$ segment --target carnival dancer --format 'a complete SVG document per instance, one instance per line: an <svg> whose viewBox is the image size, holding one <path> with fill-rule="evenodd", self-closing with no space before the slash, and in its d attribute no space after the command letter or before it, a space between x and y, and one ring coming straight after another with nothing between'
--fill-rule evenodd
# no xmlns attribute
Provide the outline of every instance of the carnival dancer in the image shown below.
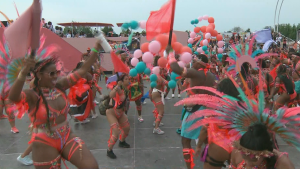
<svg viewBox="0 0 300 169"><path fill-rule="evenodd" d="M177 105L186 104L191 102L206 105L209 109L201 110L197 112L187 120L193 120L200 117L206 116L207 118L201 120L189 128L188 130L193 130L201 126L216 124L223 128L229 129L227 136L230 136L225 140L228 144L233 142L234 149L231 155L231 164L230 168L238 169L249 168L260 168L264 169L275 168L294 168L292 164L286 155L286 153L280 153L273 145L273 138L271 137L269 132L277 134L286 142L300 150L300 142L299 138L300 134L299 130L291 129L285 126L286 122L296 126L300 126L297 115L300 108L293 108L289 109L285 108L279 109L275 116L270 116L268 112L264 110L264 95L261 79L259 85L259 94L257 99L251 99L255 96L248 97L237 83L229 76L232 82L238 90L240 99L245 103L238 102L237 99L219 92L212 88L194 87L199 88L212 92L216 95L212 96L200 94L196 97L184 100L176 104ZM204 156L210 157L211 152L204 151ZM212 139L218 140L218 137L212 137ZM216 128L218 132L221 132L220 128Z"/></svg>
<svg viewBox="0 0 300 169"><path fill-rule="evenodd" d="M202 154L201 159L204 163L204 168L213 168L217 169L217 168L221 169L222 167L226 167L224 164L225 161L230 160L230 155L233 149L231 143L231 141L228 129L221 127L217 124L212 123L207 126L202 128L199 137L197 145L195 152L197 156L200 154L201 148L204 142L208 142L205 147ZM238 90L236 88L229 78L225 78L218 84L217 89L218 92L221 92L235 99L242 104L239 94Z"/></svg>
<svg viewBox="0 0 300 169"><path fill-rule="evenodd" d="M2 118L8 117L8 120L10 124L11 128L11 132L15 134L20 132L19 131L16 127L15 124L15 117L14 113L16 113L16 110L14 108L15 105L8 99L9 90L6 88L8 88L7 84L4 84L3 89L1 92L0 99L0 109L1 113L0 114L2 114ZM4 116L3 114L3 110L5 109L5 111L8 116Z"/></svg>
<svg viewBox="0 0 300 169"><path fill-rule="evenodd" d="M163 132L159 127L165 125L161 122L164 114L165 97L164 88L168 85L168 81L163 78L160 71L160 73L161 74L157 75L157 79L156 82L157 86L153 88L150 88L149 94L150 98L153 103L155 107L154 111L153 112L155 120L153 123L154 128L153 131L154 134L160 134L158 135L164 134L164 130Z"/></svg>
<svg viewBox="0 0 300 169"><path fill-rule="evenodd" d="M141 74L139 74L135 77L133 77L129 76L130 85L129 88L129 96L128 96L130 101L134 101L136 105L136 109L138 113L138 120L139 122L143 122L144 120L142 116L142 105L141 98L143 97L144 89L143 78ZM130 68L132 68L131 63L130 65L131 58L128 59L128 54L123 51L118 52L121 53L120 57L123 63L129 67ZM125 113L127 114L127 110Z"/></svg>
<svg viewBox="0 0 300 169"><path fill-rule="evenodd" d="M193 61L193 68L181 68L175 60L173 52L169 52L169 61L172 71L184 78L190 78L190 87L198 86L202 86L213 87L215 84L215 76L210 72L209 72L207 68L208 64L208 59L206 55L201 54L196 56ZM196 111L204 109L206 108L201 105L192 103L186 105L185 111L186 109L185 115L182 122L182 127L181 131L183 151L184 159L186 163L188 169L192 169L194 165L193 160L193 150L191 146L191 139L197 139L200 133L201 127L191 132L185 130L195 123L198 119L191 121L187 122L186 119ZM208 94L210 93L205 91L196 89L191 91L192 95L203 93Z"/></svg>
<svg viewBox="0 0 300 169"><path fill-rule="evenodd" d="M94 109L93 99L94 100L92 89L93 84L92 80L92 76L88 71L82 78L78 80L76 84L71 87L68 95L68 99L70 103L70 115L75 118L75 122L81 121L79 123L84 124L89 122L91 121L87 119L92 111L96 111ZM73 72L75 72L79 69L84 65L84 62L79 62Z"/></svg>
<svg viewBox="0 0 300 169"><path fill-rule="evenodd" d="M295 53L297 54L293 55L293 70L292 75L294 82L295 86L295 90L297 94L296 102L297 102L299 106L300 104L300 55L299 53Z"/></svg>
<svg viewBox="0 0 300 169"><path fill-rule="evenodd" d="M168 71L166 68L160 68L160 74L162 78L164 78L168 83L171 79ZM163 99L170 100L170 99L171 98L167 97L170 91L170 87L167 85L165 90L164 91L164 96L165 98Z"/></svg>
<svg viewBox="0 0 300 169"><path fill-rule="evenodd" d="M287 104L288 107L291 107L294 103L294 99L296 99L297 95L293 81L292 77L288 75L287 70L287 66L283 64L282 64L278 66L277 71L277 76L275 79L275 86L276 87L272 88L270 95L270 96L266 99L271 100L275 94L279 93L280 95L276 100L274 104L274 111L275 111L286 104Z"/></svg>
<svg viewBox="0 0 300 169"><path fill-rule="evenodd" d="M185 90L185 89L189 88L190 84L190 80L189 78L186 78L183 80L183 85L181 80L179 80L177 81L178 87L181 91ZM182 110L181 121L182 121L185 115L185 107L183 107ZM179 134L181 134L181 124L180 127L175 131ZM188 92L187 93L187 97L189 97L189 94L193 94Z"/></svg>
<svg viewBox="0 0 300 169"><path fill-rule="evenodd" d="M117 77L116 81L108 83L107 86L111 91L110 91L108 96L104 96L104 100L103 102L106 109L106 116L108 121L110 125L110 136L108 142L107 156L113 159L117 158L112 149L119 137L119 147L126 148L130 148L130 146L125 140L128 135L130 129L130 125L127 116L125 112L128 111L130 101L129 100L129 77L128 75L129 71L129 67L125 65L123 61L118 57L114 51L111 51L111 56L114 67L115 72L117 72L116 77Z"/></svg>
<svg viewBox="0 0 300 169"><path fill-rule="evenodd" d="M179 83L177 83L178 97L179 98L181 98L181 88L179 87ZM172 89L172 98L176 97L175 96L175 91L176 87ZM176 53L175 58L178 62L180 57L178 54L177 55ZM169 68L170 74L172 74L172 70L170 69ZM180 82L182 81L180 80L179 80Z"/></svg>
<svg viewBox="0 0 300 169"><path fill-rule="evenodd" d="M69 108L69 103L65 94L64 91L77 83L77 81L87 73L96 60L98 51L100 48L100 41L98 41L89 59L83 64L81 68L66 77L57 78L59 73L56 69L56 65L57 59L53 57L48 57L36 63L36 61L29 56L25 60L24 66L14 83L9 93L9 99L19 105L23 105L25 110L23 113L28 109L30 118L33 125L33 132L31 140L34 165L37 168L45 167L60 168L61 158L69 160L74 165L78 168L98 168L98 165L95 159L82 140L74 135L71 131L67 120L67 116ZM33 67L34 69L34 88L22 91L26 76Z"/></svg>
<svg viewBox="0 0 300 169"><path fill-rule="evenodd" d="M119 136L119 147L126 148L130 148L130 146L125 140L129 133L130 127L130 125L127 116L124 112L128 111L128 106L127 102L129 102L128 97L129 77L127 74L123 74L119 76L117 81L117 85L112 87L109 96L105 96L103 100L107 100L107 106L106 115L107 119L110 124L110 137L108 141L108 145L107 156L113 159L117 158L112 149L113 149L114 146Z"/></svg>
<svg viewBox="0 0 300 169"><path fill-rule="evenodd" d="M272 78L270 74L270 70L267 65L267 60L265 59L259 59L258 62L259 67L261 71L263 77L262 79L263 83L263 87L265 99L265 103L266 103L265 107L270 109L271 111L272 109L272 102L270 102L267 98L269 95L271 91L271 87L270 87L272 82ZM259 70L254 76L254 77L258 82L259 80Z"/></svg>

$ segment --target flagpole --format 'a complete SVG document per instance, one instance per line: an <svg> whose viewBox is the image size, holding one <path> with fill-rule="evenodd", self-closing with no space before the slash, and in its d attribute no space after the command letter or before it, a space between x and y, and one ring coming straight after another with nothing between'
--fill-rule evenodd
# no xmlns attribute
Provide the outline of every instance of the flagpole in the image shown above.
<svg viewBox="0 0 300 169"><path fill-rule="evenodd" d="M174 19L175 12L176 0L170 0L173 1L172 12L171 21L170 28L169 37L169 41L168 45L171 46L172 38L173 29Z"/></svg>

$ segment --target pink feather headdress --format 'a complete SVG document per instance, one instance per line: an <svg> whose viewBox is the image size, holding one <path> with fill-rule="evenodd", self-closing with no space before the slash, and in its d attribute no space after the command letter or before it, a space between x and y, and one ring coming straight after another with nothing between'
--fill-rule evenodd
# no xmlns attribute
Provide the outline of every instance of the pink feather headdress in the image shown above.
<svg viewBox="0 0 300 169"><path fill-rule="evenodd" d="M227 71L229 72L230 70L235 69L236 72L240 72L240 69L243 64L243 63L248 62L251 66L253 69L258 68L257 63L258 60L269 56L276 56L279 54L275 53L264 53L264 51L263 50L259 50L253 51L253 47L255 39L255 37L254 35L249 43L244 45L244 49L241 49L241 45L232 45L232 48L230 54L229 52L229 57L231 58L227 58L227 62L228 61L233 65L229 67Z"/></svg>
<svg viewBox="0 0 300 169"><path fill-rule="evenodd" d="M205 106L207 109L197 111L190 116L187 120L188 121L200 118L206 116L210 117L202 119L192 125L188 130L192 130L204 125L213 124L229 129L229 133L232 141L239 139L242 135L246 133L249 127L257 123L262 123L267 126L268 130L277 134L286 142L290 145L295 146L298 151L300 151L300 131L298 130L286 127L285 124L289 124L296 127L300 127L299 115L300 107L290 108L282 108L277 111L275 115L271 116L270 117L268 109L264 109L264 101L265 103L263 88L261 82L259 84L259 92L257 100L247 97L246 95L239 85L229 76L229 77L237 89L242 102L235 98L222 93L213 88L200 86L190 88L186 90L199 89L211 92L216 95L199 94L182 100L176 103L175 106L187 104L196 104ZM262 80L262 76L260 72L260 82Z"/></svg>

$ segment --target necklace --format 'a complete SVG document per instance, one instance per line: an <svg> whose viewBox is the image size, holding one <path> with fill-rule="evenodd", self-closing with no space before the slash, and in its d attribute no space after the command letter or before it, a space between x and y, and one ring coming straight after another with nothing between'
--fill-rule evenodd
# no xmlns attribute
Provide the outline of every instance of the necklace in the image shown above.
<svg viewBox="0 0 300 169"><path fill-rule="evenodd" d="M57 91L54 87L54 89L43 88L41 89L43 94L47 101L48 100L55 100L62 94L58 92Z"/></svg>

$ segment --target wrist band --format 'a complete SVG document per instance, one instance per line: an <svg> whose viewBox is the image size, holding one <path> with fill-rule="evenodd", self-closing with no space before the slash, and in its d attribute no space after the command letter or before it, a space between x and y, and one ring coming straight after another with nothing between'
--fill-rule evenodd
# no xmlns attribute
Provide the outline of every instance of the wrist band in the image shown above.
<svg viewBox="0 0 300 169"><path fill-rule="evenodd" d="M94 48L93 48L90 50L96 53L99 53L99 51L98 51Z"/></svg>

